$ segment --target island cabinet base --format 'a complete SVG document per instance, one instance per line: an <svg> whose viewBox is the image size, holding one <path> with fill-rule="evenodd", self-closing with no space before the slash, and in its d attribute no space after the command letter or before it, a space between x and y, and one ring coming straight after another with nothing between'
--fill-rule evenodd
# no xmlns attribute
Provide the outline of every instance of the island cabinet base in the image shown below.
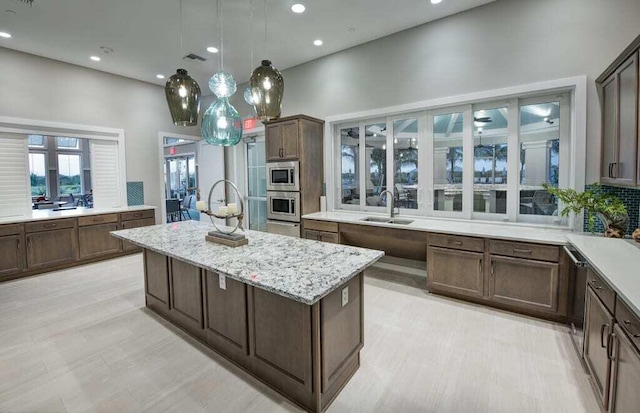
<svg viewBox="0 0 640 413"><path fill-rule="evenodd" d="M358 368L360 364L359 354L363 344L363 274L359 274L313 305L308 305L153 252L144 250L146 306L166 318L209 347L306 410L312 412L322 412L327 408Z"/></svg>

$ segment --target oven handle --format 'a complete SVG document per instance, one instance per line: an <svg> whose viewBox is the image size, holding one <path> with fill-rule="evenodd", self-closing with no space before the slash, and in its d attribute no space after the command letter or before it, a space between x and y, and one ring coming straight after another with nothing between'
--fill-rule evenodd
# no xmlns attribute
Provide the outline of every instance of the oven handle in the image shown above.
<svg viewBox="0 0 640 413"><path fill-rule="evenodd" d="M565 252L569 257L576 267L581 268L586 268L588 267L588 263L586 261L582 261L578 260L570 249L566 246L563 247L563 248Z"/></svg>

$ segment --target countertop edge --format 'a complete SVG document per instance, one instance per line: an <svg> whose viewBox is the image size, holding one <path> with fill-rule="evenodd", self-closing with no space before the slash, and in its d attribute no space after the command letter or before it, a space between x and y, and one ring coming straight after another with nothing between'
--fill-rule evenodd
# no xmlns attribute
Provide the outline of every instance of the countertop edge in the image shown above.
<svg viewBox="0 0 640 413"><path fill-rule="evenodd" d="M359 220L357 219L352 220L338 219L320 216L315 216L316 213L303 215L301 219L324 221L366 226L425 232L475 237L482 238L488 238L511 241L553 245L560 246L564 246L569 244L568 238L563 241L553 240L542 240L523 237L513 237L501 235L489 234L479 234L472 232L468 232L456 230L433 229L427 228L419 228L406 225L397 225ZM410 216L405 216L410 219L426 221L432 219L438 220L438 218L417 218ZM536 229L536 228L522 225L522 229ZM485 223L469 221L470 223L483 225ZM567 230L565 236L575 233ZM370 216L382 216L379 214L375 213L371 213ZM496 225L500 224L496 220Z"/></svg>
<svg viewBox="0 0 640 413"><path fill-rule="evenodd" d="M384 256L384 252L380 251L378 257L367 265L342 278L340 283L334 286L323 294L312 298L297 296L290 294L285 291L274 289L228 273L212 267L206 266L188 259L176 255L129 239L118 234L119 231L113 231L109 233L115 237L132 243L145 249L148 249L155 252L187 263L202 269L220 274L232 279L273 293L307 305L314 305L322 299L350 280L358 274L378 261Z"/></svg>
<svg viewBox="0 0 640 413"><path fill-rule="evenodd" d="M123 213L144 210L149 210L151 209L155 211L158 207L145 205L138 206L116 207L112 208L96 209L91 208L79 210L53 211L56 212L60 212L67 213L67 215L45 216L39 217L29 216L27 215L11 217L4 217L0 218L0 225L16 224L39 221L75 218L86 216L99 215L115 213Z"/></svg>

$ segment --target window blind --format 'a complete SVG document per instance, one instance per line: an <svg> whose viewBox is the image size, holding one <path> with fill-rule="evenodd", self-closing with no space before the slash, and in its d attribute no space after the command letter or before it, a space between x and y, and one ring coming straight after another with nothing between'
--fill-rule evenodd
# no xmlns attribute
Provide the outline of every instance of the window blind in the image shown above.
<svg viewBox="0 0 640 413"><path fill-rule="evenodd" d="M121 207L121 192L123 189L120 184L120 173L118 149L118 143L113 141L91 140L91 147L92 183L94 206L96 208Z"/></svg>
<svg viewBox="0 0 640 413"><path fill-rule="evenodd" d="M23 215L31 213L31 199L30 176L28 156L28 148L26 136L20 135L0 134L0 217Z"/></svg>

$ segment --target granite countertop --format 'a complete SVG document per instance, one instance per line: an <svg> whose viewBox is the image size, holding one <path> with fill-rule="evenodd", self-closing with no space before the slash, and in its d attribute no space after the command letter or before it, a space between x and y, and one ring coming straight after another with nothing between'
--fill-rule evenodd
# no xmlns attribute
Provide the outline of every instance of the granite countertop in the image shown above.
<svg viewBox="0 0 640 413"><path fill-rule="evenodd" d="M305 215L301 218L353 224L383 227L466 236L483 237L516 241L561 245L567 245L567 235L573 233L569 228L537 226L531 225L510 223L453 219L426 217L416 217L405 215L396 216L396 218L414 220L409 225L403 225L362 221L363 218L372 216L379 217L388 217L388 214L366 212L336 211L329 212L321 212Z"/></svg>
<svg viewBox="0 0 640 413"><path fill-rule="evenodd" d="M141 205L139 206L132 206L105 208L92 208L78 207L74 209L55 211L51 209L37 210L33 210L31 214L18 216L4 217L0 217L0 225L6 224L45 220L69 218L105 214L154 209L156 208L152 206Z"/></svg>
<svg viewBox="0 0 640 413"><path fill-rule="evenodd" d="M640 317L640 244L624 239L614 239L591 235L573 234L568 236L569 241L585 258L591 267L607 280L611 286L625 303Z"/></svg>
<svg viewBox="0 0 640 413"><path fill-rule="evenodd" d="M171 257L292 299L310 305L315 303L371 265L385 254L381 251L372 250L248 230L244 233L250 241L248 245L233 248L205 241L205 235L214 228L207 222L186 221L112 232L114 236L130 241L140 246Z"/></svg>

